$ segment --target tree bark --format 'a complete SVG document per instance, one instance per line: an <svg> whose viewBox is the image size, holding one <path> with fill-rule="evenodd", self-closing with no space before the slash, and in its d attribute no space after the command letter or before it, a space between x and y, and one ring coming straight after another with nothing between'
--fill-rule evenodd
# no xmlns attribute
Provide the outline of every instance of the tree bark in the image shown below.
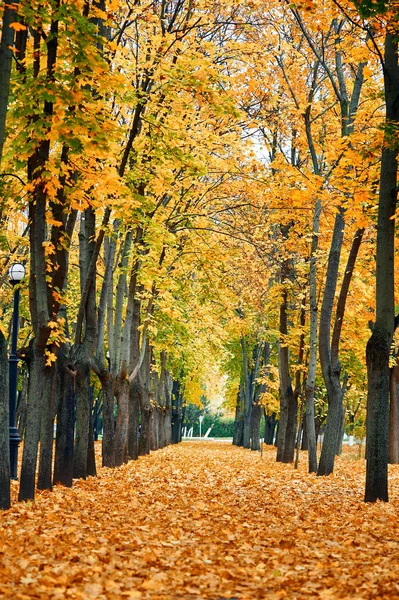
<svg viewBox="0 0 399 600"><path fill-rule="evenodd" d="M273 445L274 443L274 439L277 422L276 417L276 413L272 413L272 415L267 415L265 411L265 425L264 438L265 444L269 445Z"/></svg>
<svg viewBox="0 0 399 600"><path fill-rule="evenodd" d="M26 431L24 441L20 482L19 497L19 501L34 500L35 488L36 469L41 420L43 397L52 392L47 376L43 349L37 347L34 340L31 345L30 350L30 355L28 360L29 376L29 396Z"/></svg>
<svg viewBox="0 0 399 600"><path fill-rule="evenodd" d="M333 472L335 455L341 444L343 435L344 414L343 399L346 390L347 376L345 375L341 383L341 365L339 359L339 347L347 297L358 253L365 229L358 229L353 240L346 267L337 304L334 326L330 342L330 336L331 316L337 281L344 226L343 211L341 216L337 213L327 271L327 278L320 320L320 359L323 375L327 390L329 410L327 416L326 429L317 475L328 475Z"/></svg>
<svg viewBox="0 0 399 600"><path fill-rule="evenodd" d="M255 402L252 407L251 422L251 450L256 451L260 451L260 423L262 412L262 407L260 402Z"/></svg>
<svg viewBox="0 0 399 600"><path fill-rule="evenodd" d="M319 352L322 371L327 390L328 402L328 410L325 433L317 475L328 475L333 472L340 420L342 398L341 381L340 383L341 367L339 361L332 365L331 356L331 344L330 340L331 320L334 300L338 277L338 271L345 227L344 218L344 209L340 208L336 214L332 239L328 261L326 281L320 317L319 342Z"/></svg>
<svg viewBox="0 0 399 600"><path fill-rule="evenodd" d="M390 400L389 423L389 436L388 459L389 464L399 464L399 365L397 364L390 369Z"/></svg>
<svg viewBox="0 0 399 600"><path fill-rule="evenodd" d="M376 270L376 317L374 327L366 349L366 357L368 377L368 388L366 434L367 439L366 454L366 477L365 502L374 502L379 499L388 502L388 437L389 415L389 358L395 323L394 312L394 285L395 213L397 198L397 161L398 147L396 137L393 133L393 128L399 121L399 84L398 43L396 33L387 33L385 38L384 75L386 110L386 125L381 162L377 229Z"/></svg>
<svg viewBox="0 0 399 600"><path fill-rule="evenodd" d="M47 489L51 490L52 486L52 467L53 457L54 435L55 401L56 363L52 363L51 367L47 367L48 373L48 379L49 393L46 395L45 400L42 404L41 426L40 433L40 446L39 469L37 487L42 490Z"/></svg>
<svg viewBox="0 0 399 600"><path fill-rule="evenodd" d="M102 467L115 467L115 433L114 410L115 399L114 398L114 383L111 377L107 377L101 380L101 387L103 394L103 428L102 451Z"/></svg>
<svg viewBox="0 0 399 600"><path fill-rule="evenodd" d="M138 435L139 429L139 419L141 400L142 389L138 377L130 384L129 391L129 420L128 443L128 453L130 459L137 460L138 456L139 439Z"/></svg>
<svg viewBox="0 0 399 600"><path fill-rule="evenodd" d="M244 411L242 390L242 384L240 384L240 388L237 394L236 408L234 425L233 440L232 445L243 446L243 439Z"/></svg>
<svg viewBox="0 0 399 600"><path fill-rule="evenodd" d="M54 485L59 483L68 487L72 487L73 471L74 430L75 394L75 373L68 362L66 354L62 350L58 353L57 362L56 395L57 397L57 423L54 470L53 481Z"/></svg>
<svg viewBox="0 0 399 600"><path fill-rule="evenodd" d="M277 462L289 463L294 461L294 457L297 423L297 417L298 403L293 391L289 367L289 349L286 342L286 338L288 331L287 317L288 299L288 293L284 289L282 302L280 306L280 332L279 355L280 387L280 416L278 438Z"/></svg>
<svg viewBox="0 0 399 600"><path fill-rule="evenodd" d="M181 433L183 418L183 408L182 410L183 397L181 391L181 387L179 381L174 381L172 391L172 443L175 444L180 443L181 439Z"/></svg>
<svg viewBox="0 0 399 600"><path fill-rule="evenodd" d="M17 13L15 9L18 9L19 0L13 0L12 3L5 3L4 7L0 48L0 165L1 165L3 153L3 148L5 140L5 128L8 105L10 84L14 45L15 31L10 25L17 21Z"/></svg>
<svg viewBox="0 0 399 600"><path fill-rule="evenodd" d="M127 450L129 422L129 384L127 378L123 382L118 382L117 399L118 410L116 423L115 442L115 466L119 466L123 464L125 459L125 454Z"/></svg>
<svg viewBox="0 0 399 600"><path fill-rule="evenodd" d="M316 384L317 354L317 322L318 318L317 285L317 254L321 208L321 202L317 199L313 220L313 229L310 261L309 284L310 322L309 327L309 363L307 377L305 387L305 417L306 435L308 454L308 473L317 473L317 441L315 427L315 411L314 404Z"/></svg>
<svg viewBox="0 0 399 600"><path fill-rule="evenodd" d="M9 398L8 375L9 369L7 351L7 342L2 332L0 330L0 509L7 509L11 506L10 489L10 467L9 444Z"/></svg>
<svg viewBox="0 0 399 600"><path fill-rule="evenodd" d="M243 408L243 448L250 448L251 424L252 400L252 385L250 369L248 362L247 349L247 345L245 339L241 337L241 343L243 358Z"/></svg>

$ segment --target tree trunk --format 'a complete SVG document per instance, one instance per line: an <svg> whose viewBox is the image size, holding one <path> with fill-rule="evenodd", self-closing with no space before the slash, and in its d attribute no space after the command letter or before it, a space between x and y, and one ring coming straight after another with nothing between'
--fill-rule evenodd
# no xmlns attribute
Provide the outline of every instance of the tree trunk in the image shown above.
<svg viewBox="0 0 399 600"><path fill-rule="evenodd" d="M118 410L116 423L115 442L115 466L119 466L123 464L125 459L125 453L127 449L129 421L129 384L127 379L123 380L125 381L119 382L118 387L117 398Z"/></svg>
<svg viewBox="0 0 399 600"><path fill-rule="evenodd" d="M129 387L129 420L128 443L128 453L130 459L137 460L138 456L139 439L138 435L139 427L139 419L142 391L141 386L138 378L136 378Z"/></svg>
<svg viewBox="0 0 399 600"><path fill-rule="evenodd" d="M288 334L287 317L288 295L286 290L284 290L282 303L280 307L280 332L281 338L279 346L280 393L280 417L278 437L278 441L277 462L289 463L294 461L294 457L297 423L297 409L298 411L297 399L294 394L292 387L289 369L289 350L284 337Z"/></svg>
<svg viewBox="0 0 399 600"><path fill-rule="evenodd" d="M5 3L4 7L1 38L0 49L0 164L1 164L5 139L5 129L6 117L8 106L11 71L12 66L15 31L10 25L17 21L17 14L16 10L19 4L19 0L13 0L12 3Z"/></svg>
<svg viewBox="0 0 399 600"><path fill-rule="evenodd" d="M115 467L115 435L114 412L114 384L113 379L110 374L109 375L101 379L102 390L103 394L103 427L102 450L102 466L111 467Z"/></svg>
<svg viewBox="0 0 399 600"><path fill-rule="evenodd" d="M150 441L150 448L153 452L159 449L159 410L156 406L151 412L151 427L150 432L151 430Z"/></svg>
<svg viewBox="0 0 399 600"><path fill-rule="evenodd" d="M265 425L264 438L265 444L269 445L273 445L277 422L276 417L276 413L272 413L272 415L267 415L265 411Z"/></svg>
<svg viewBox="0 0 399 600"><path fill-rule="evenodd" d="M73 461L73 478L79 478L86 479L88 475L89 430L91 417L90 410L90 366L80 359L79 361L76 361L76 426L75 441Z"/></svg>
<svg viewBox="0 0 399 600"><path fill-rule="evenodd" d="M68 487L72 487L73 473L74 431L75 393L75 373L70 367L67 362L67 358L63 353L59 352L57 360L57 377L56 382L57 408L57 422L55 456L54 471L53 481L54 485L59 483Z"/></svg>
<svg viewBox="0 0 399 600"><path fill-rule="evenodd" d="M233 440L232 445L243 446L244 424L244 412L242 390L242 385L240 385L240 389L237 395L236 409L235 416L234 427Z"/></svg>
<svg viewBox="0 0 399 600"><path fill-rule="evenodd" d="M143 392L141 396L141 404L140 408L141 414L141 431L139 445L139 455L145 455L150 453L151 445L151 432L153 420L152 414L153 410L153 407L150 401L151 397L151 393L150 389L151 385L151 368L152 350L149 344L147 344L143 363L138 375L142 380Z"/></svg>
<svg viewBox="0 0 399 600"><path fill-rule="evenodd" d="M389 464L399 464L399 365L397 364L390 369L390 400L389 423L389 436L388 459Z"/></svg>
<svg viewBox="0 0 399 600"><path fill-rule="evenodd" d="M151 414L152 411L149 406L148 402L144 401L141 406L141 428L139 446L139 455L142 456L146 455L150 453L150 442ZM178 442L182 441L181 440L181 421L180 424L180 429L178 432Z"/></svg>
<svg viewBox="0 0 399 600"><path fill-rule="evenodd" d="M366 481L365 502L374 502L379 499L388 502L388 445L389 423L389 368L390 344L387 340L388 325L378 331L374 325L374 330L368 342L366 352L368 376L368 397L366 427Z"/></svg>
<svg viewBox="0 0 399 600"><path fill-rule="evenodd" d="M260 423L262 412L262 406L259 402L255 402L252 407L251 420L251 450L256 451L260 451Z"/></svg>
<svg viewBox="0 0 399 600"><path fill-rule="evenodd" d="M27 405L28 389L29 379L28 381L27 373L25 373L23 381L22 388L18 396L18 401L16 413L16 422L21 439L23 439L25 431L26 425L26 417Z"/></svg>
<svg viewBox="0 0 399 600"><path fill-rule="evenodd" d="M388 434L389 412L389 361L390 349L394 331L394 281L395 213L397 197L397 159L398 149L396 137L392 135L392 129L399 120L399 86L398 41L395 33L387 33L385 38L384 77L386 109L386 129L381 162L377 235L376 268L376 319L372 334L367 344L366 355L368 378L368 388L366 432L367 439L366 456L367 460L365 502L373 502L379 499L388 502Z"/></svg>
<svg viewBox="0 0 399 600"><path fill-rule="evenodd" d="M96 460L95 455L94 436L94 432L92 416L93 400L93 389L91 386L90 403L90 411L89 426L88 447L87 470L87 475L95 477L97 475Z"/></svg>
<svg viewBox="0 0 399 600"><path fill-rule="evenodd" d="M242 393L243 407L243 440L242 444L244 448L250 449L251 425L252 399L252 385L250 368L248 362L246 338L241 338L241 342L243 357L243 381L239 391Z"/></svg>
<svg viewBox="0 0 399 600"><path fill-rule="evenodd" d="M166 415L165 420L165 433L166 445L172 444L172 417L171 410L170 408Z"/></svg>
<svg viewBox="0 0 399 600"><path fill-rule="evenodd" d="M328 261L326 281L320 317L319 346L320 362L328 396L328 409L325 433L322 448L317 475L328 475L333 472L340 422L342 395L340 379L341 369L340 363L332 364L331 353L331 319L338 277L338 272L344 232L344 209L340 208L336 214L333 233Z"/></svg>
<svg viewBox="0 0 399 600"><path fill-rule="evenodd" d="M337 442L336 455L342 455L343 439L345 431L345 408L343 402L341 402L340 423L338 434Z"/></svg>
<svg viewBox="0 0 399 600"><path fill-rule="evenodd" d="M50 388L49 393L46 395L45 400L42 404L41 426L40 433L40 447L39 468L37 488L42 490L47 489L51 490L52 486L52 468L53 456L54 434L55 403L56 366L54 362L50 367L47 367L48 375L48 384Z"/></svg>
<svg viewBox="0 0 399 600"><path fill-rule="evenodd" d="M305 417L303 424L303 433L302 437L301 450L308 451L308 441L307 430L306 419Z"/></svg>
<svg viewBox="0 0 399 600"><path fill-rule="evenodd" d="M8 375L9 369L7 351L7 342L2 332L0 330L0 509L7 509L11 506L10 491L10 467L9 444L9 398Z"/></svg>
<svg viewBox="0 0 399 600"><path fill-rule="evenodd" d="M334 465L339 433L341 427L342 411L342 404L343 394L340 385L335 387L331 387L328 399L328 410L327 419L319 465L317 475L322 476L331 474L334 469Z"/></svg>
<svg viewBox="0 0 399 600"><path fill-rule="evenodd" d="M172 423L171 421L172 429L172 444L180 443L181 439L181 432L183 417L182 402L183 404L183 397L181 393L180 384L178 381L174 381L172 391Z"/></svg>
<svg viewBox="0 0 399 600"><path fill-rule="evenodd" d="M315 427L315 410L314 406L317 360L317 315L318 311L317 294L317 254L321 208L322 208L320 200L317 200L313 220L313 230L310 261L309 284L309 297L310 311L309 334L309 361L308 372L305 387L305 396L306 400L305 409L305 424L308 455L308 473L317 473L317 441Z"/></svg>
<svg viewBox="0 0 399 600"><path fill-rule="evenodd" d="M251 422L252 406L246 410L245 412L244 410L243 429L243 447L247 449L251 448Z"/></svg>
<svg viewBox="0 0 399 600"><path fill-rule="evenodd" d="M27 413L27 424L24 442L20 483L19 496L19 501L34 500L35 488L36 469L42 409L43 397L52 392L52 384L49 385L45 365L45 357L42 348L37 348L34 339L30 346L28 363L29 373L29 399Z"/></svg>
<svg viewBox="0 0 399 600"><path fill-rule="evenodd" d="M84 316L84 331L83 340L81 340L81 326L77 323L75 335L74 353L76 369L76 428L73 471L74 477L86 479L88 475L95 475L94 446L91 412L92 406L92 390L90 378L97 332L96 289L95 273L91 274L90 267L97 251L95 236L95 210L90 206L85 209L80 228L79 237L79 259L81 296L79 310Z"/></svg>

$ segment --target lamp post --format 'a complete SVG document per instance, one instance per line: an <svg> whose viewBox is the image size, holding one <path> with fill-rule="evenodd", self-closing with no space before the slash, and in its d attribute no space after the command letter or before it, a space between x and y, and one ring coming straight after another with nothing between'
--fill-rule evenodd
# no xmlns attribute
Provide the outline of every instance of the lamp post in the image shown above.
<svg viewBox="0 0 399 600"><path fill-rule="evenodd" d="M204 417L205 416L201 415L199 417L199 427L200 431L199 436L201 439L202 435L202 422Z"/></svg>
<svg viewBox="0 0 399 600"><path fill-rule="evenodd" d="M17 391L17 369L19 360L16 354L17 346L19 318L19 310L20 288L14 286L14 298L12 324L11 351L9 358L9 432L10 454L10 477L15 480L17 479L18 447L21 440L18 430L15 425L15 418ZM22 264L16 263L11 266L9 270L9 275L10 281L13 286L21 282L25 275L25 269Z"/></svg>

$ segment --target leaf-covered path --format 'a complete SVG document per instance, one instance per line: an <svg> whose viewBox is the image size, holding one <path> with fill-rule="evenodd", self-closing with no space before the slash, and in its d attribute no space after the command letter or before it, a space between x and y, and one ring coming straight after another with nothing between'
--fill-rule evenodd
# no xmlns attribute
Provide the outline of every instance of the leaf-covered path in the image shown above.
<svg viewBox="0 0 399 600"><path fill-rule="evenodd" d="M211 599L348 598L399 598L399 531L398 516L399 502L398 467L391 471L391 504L363 505L364 461L347 452L346 457L339 460L335 477L317 478L306 474L305 455L298 472L290 465L276 465L274 450L269 450L262 456L225 444L193 442L167 448L116 469L101 469L98 478L77 482L72 489L58 487L51 493L41 493L34 504L17 504L0 516L0 599L82 599L117 600L126 598L155 599Z"/></svg>

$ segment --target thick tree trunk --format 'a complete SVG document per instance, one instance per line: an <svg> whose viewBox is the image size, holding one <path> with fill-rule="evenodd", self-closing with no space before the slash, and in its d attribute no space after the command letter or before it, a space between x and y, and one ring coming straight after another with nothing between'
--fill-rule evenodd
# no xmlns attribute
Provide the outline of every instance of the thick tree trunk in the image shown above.
<svg viewBox="0 0 399 600"><path fill-rule="evenodd" d="M183 408L182 410L183 397L181 393L180 385L178 381L174 381L172 389L172 415L171 419L172 433L172 443L175 444L180 443L181 439L181 433L183 418Z"/></svg>
<svg viewBox="0 0 399 600"><path fill-rule="evenodd" d="M138 378L136 378L129 387L129 420L128 443L128 453L130 459L137 460L138 456L139 438L138 434L139 428L139 418L141 401L142 389Z"/></svg>
<svg viewBox="0 0 399 600"><path fill-rule="evenodd" d="M262 406L259 402L255 402L252 408L251 421L251 450L256 451L260 451L260 423L262 412Z"/></svg>
<svg viewBox="0 0 399 600"><path fill-rule="evenodd" d="M146 455L150 453L151 445L151 432L150 434L151 425L152 409L150 408L149 403L144 401L141 406L141 428L139 446L139 455L142 456ZM181 442L181 431L178 432L179 437L178 441ZM180 424L180 431L181 429L181 422Z"/></svg>
<svg viewBox="0 0 399 600"><path fill-rule="evenodd" d="M331 352L331 319L338 276L338 271L345 227L344 218L344 209L340 209L336 214L328 262L326 281L320 317L319 346L320 361L324 380L326 385L328 398L328 411L325 432L317 475L328 475L333 472L340 422L342 395L340 378L341 372L341 366L339 361L332 365Z"/></svg>
<svg viewBox="0 0 399 600"><path fill-rule="evenodd" d="M90 366L79 360L76 365L76 424L75 441L73 463L73 478L79 478L86 479L88 475L89 430L91 417L90 410Z"/></svg>
<svg viewBox="0 0 399 600"><path fill-rule="evenodd" d="M9 443L9 400L8 373L9 369L7 351L7 342L2 332L0 330L0 509L8 509L11 503L10 494L10 466Z"/></svg>
<svg viewBox="0 0 399 600"><path fill-rule="evenodd" d="M160 449L165 447L166 446L165 437L165 428L164 428L166 412L162 407L159 411L158 418L159 422L158 429L158 448Z"/></svg>
<svg viewBox="0 0 399 600"><path fill-rule="evenodd" d="M168 445L172 444L172 417L171 410L170 408L167 414L166 413L165 422L165 433L166 445Z"/></svg>
<svg viewBox="0 0 399 600"><path fill-rule="evenodd" d="M366 458L367 462L366 473L366 483L365 502L373 502L378 500L388 501L388 444L389 422L389 368L390 344L387 339L387 327L377 331L375 325L373 333L367 344L368 394L366 429Z"/></svg>
<svg viewBox="0 0 399 600"><path fill-rule="evenodd" d="M267 415L265 411L265 423L264 438L265 444L270 445L274 445L274 440L277 422L276 417L276 413L272 413L272 415Z"/></svg>
<svg viewBox="0 0 399 600"><path fill-rule="evenodd" d="M399 464L399 365L397 364L390 369L390 400L389 423L389 436L388 459L389 464Z"/></svg>
<svg viewBox="0 0 399 600"><path fill-rule="evenodd" d="M276 431L274 441L274 445L277 449L278 445L278 441L280 425L280 420L279 418L276 422Z"/></svg>
<svg viewBox="0 0 399 600"><path fill-rule="evenodd" d="M279 346L280 395L280 417L278 437L278 441L277 462L289 463L294 461L294 457L297 423L297 416L298 404L292 388L290 372L289 371L289 350L284 337L288 334L287 317L288 295L284 290L282 303L280 307L280 332L281 338Z"/></svg>
<svg viewBox="0 0 399 600"><path fill-rule="evenodd" d="M240 385L240 389L237 395L236 409L235 416L233 438L233 445L243 446L244 424L244 411L242 389L242 385Z"/></svg>
<svg viewBox="0 0 399 600"><path fill-rule="evenodd" d="M81 341L81 327L77 324L75 339L74 353L76 362L76 428L73 471L74 477L86 479L88 475L95 475L94 444L92 429L92 417L91 413L93 397L90 379L97 331L96 308L96 289L95 274L91 274L90 267L97 251L95 237L95 213L93 207L87 207L84 212L84 217L81 221L79 236L79 256L81 299L79 311L83 311L84 317L84 332L83 341Z"/></svg>
<svg viewBox="0 0 399 600"><path fill-rule="evenodd" d="M44 352L41 348L37 348L33 340L31 345L28 365L29 367L29 398L27 414L27 424L24 442L20 483L19 496L19 501L34 500L35 488L36 469L42 409L43 397L52 392L52 386L47 377Z"/></svg>
<svg viewBox="0 0 399 600"><path fill-rule="evenodd" d="M0 47L0 165L2 157L5 138L5 129L6 117L8 106L10 82L13 54L15 31L10 25L17 20L17 14L16 10L19 4L19 0L13 0L13 2L3 4L4 6L1 40Z"/></svg>
<svg viewBox="0 0 399 600"><path fill-rule="evenodd" d="M346 388L347 376L345 375L341 384L341 365L339 359L339 346L347 296L363 234L365 229L359 229L355 234L349 255L337 304L334 326L330 344L330 329L332 308L334 300L338 270L340 249L342 245L342 239L344 222L337 213L328 265L326 286L323 301L320 323L320 358L323 375L327 390L329 406L327 417L326 429L320 461L318 475L328 475L333 471L335 454L341 449L344 430L344 413L343 400ZM330 404L332 412L330 416Z"/></svg>
<svg viewBox="0 0 399 600"><path fill-rule="evenodd" d="M388 33L385 38L384 76L386 109L386 130L381 162L377 235L376 268L376 319L372 334L367 345L366 356L368 379L367 419L366 478L365 502L373 502L380 499L388 502L388 434L389 412L389 357L394 328L394 283L395 213L397 198L397 161L398 147L396 137L392 135L392 129L399 121L399 86L398 41L396 34Z"/></svg>
<svg viewBox="0 0 399 600"><path fill-rule="evenodd" d="M151 415L151 425L150 432L151 430L150 441L150 450L155 451L159 449L159 411L158 406L152 410Z"/></svg>
<svg viewBox="0 0 399 600"><path fill-rule="evenodd" d="M320 476L328 475L333 472L339 433L341 428L342 408L342 404L343 394L340 385L335 387L336 388L331 387L328 399L328 410L327 419L319 465L317 473Z"/></svg>
<svg viewBox="0 0 399 600"><path fill-rule="evenodd" d="M309 451L308 450L308 441L307 430L306 419L305 417L303 424L303 433L302 437L301 450ZM306 413L305 416L306 418Z"/></svg>
<svg viewBox="0 0 399 600"><path fill-rule="evenodd" d="M115 442L115 466L119 466L123 464L125 459L125 454L127 450L129 423L129 384L127 379L123 380L125 381L119 382L117 396L118 410L116 423Z"/></svg>
<svg viewBox="0 0 399 600"><path fill-rule="evenodd" d="M115 402L114 397L114 384L113 379L110 375L101 379L102 390L103 394L103 410L102 414L103 420L102 456L102 466L111 467L115 467L115 434L114 411L114 406Z"/></svg>
<svg viewBox="0 0 399 600"><path fill-rule="evenodd" d="M48 384L50 388L49 392L43 400L42 407L40 438L40 450L38 480L37 487L42 490L47 489L51 490L52 486L52 468L53 456L54 434L55 404L56 365L53 363L51 367L47 367Z"/></svg>
<svg viewBox="0 0 399 600"><path fill-rule="evenodd" d="M54 471L53 481L54 485L59 483L68 487L72 487L73 473L74 431L75 395L75 372L68 366L66 357L59 352L57 360L56 394L57 398L57 422L55 456Z"/></svg>
<svg viewBox="0 0 399 600"><path fill-rule="evenodd" d="M141 429L139 445L139 455L142 456L150 453L151 445L151 432L153 420L152 414L153 410L153 407L150 401L151 397L150 393L151 379L151 359L152 351L151 347L147 343L144 359L138 376L142 379L143 392L141 396L141 404L140 408L141 414Z"/></svg>
<svg viewBox="0 0 399 600"><path fill-rule="evenodd" d="M90 406L89 433L88 442L88 447L87 470L87 475L95 477L97 475L96 460L95 455L94 436L94 432L92 416L93 398L93 392L91 389Z"/></svg>
<svg viewBox="0 0 399 600"><path fill-rule="evenodd" d="M251 448L251 425L252 405L251 407L247 409L244 413L243 426L243 447L247 449Z"/></svg>
<svg viewBox="0 0 399 600"><path fill-rule="evenodd" d="M342 455L343 439L345 431L345 408L343 402L341 402L340 423L338 434L337 442L336 455Z"/></svg>

